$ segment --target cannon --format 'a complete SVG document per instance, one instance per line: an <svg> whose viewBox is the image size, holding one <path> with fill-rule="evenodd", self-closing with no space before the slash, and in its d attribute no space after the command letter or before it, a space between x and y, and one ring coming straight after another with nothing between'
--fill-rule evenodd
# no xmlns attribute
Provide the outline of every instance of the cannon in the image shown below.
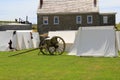
<svg viewBox="0 0 120 80"><path fill-rule="evenodd" d="M62 55L65 50L66 44L65 46L65 41L63 40L64 39L58 36L55 36L51 38L50 38L47 36L40 36L40 39L39 48L37 48L23 52L11 55L8 57L15 56L26 53L32 51L39 49L41 51L37 54L40 55L41 52L43 55Z"/></svg>

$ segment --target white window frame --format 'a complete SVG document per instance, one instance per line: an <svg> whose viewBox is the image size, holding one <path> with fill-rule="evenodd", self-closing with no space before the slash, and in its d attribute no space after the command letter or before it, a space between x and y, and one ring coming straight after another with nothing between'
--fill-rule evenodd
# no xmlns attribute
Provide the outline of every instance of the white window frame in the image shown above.
<svg viewBox="0 0 120 80"><path fill-rule="evenodd" d="M87 24L92 24L93 22L93 16L92 15L88 15L87 18ZM89 17L91 17L91 21L89 21Z"/></svg>
<svg viewBox="0 0 120 80"><path fill-rule="evenodd" d="M82 24L82 16L76 16L76 24ZM80 21L77 19L80 18Z"/></svg>
<svg viewBox="0 0 120 80"><path fill-rule="evenodd" d="M43 16L43 23L44 25L48 25L49 21L48 23L49 19L48 21L48 16ZM45 23L46 20L47 23Z"/></svg>
<svg viewBox="0 0 120 80"><path fill-rule="evenodd" d="M106 24L108 23L108 16L103 16L103 23Z"/></svg>
<svg viewBox="0 0 120 80"><path fill-rule="evenodd" d="M55 25L59 24L59 16L54 16L54 23ZM56 20L57 18L58 22L57 24L55 20Z"/></svg>

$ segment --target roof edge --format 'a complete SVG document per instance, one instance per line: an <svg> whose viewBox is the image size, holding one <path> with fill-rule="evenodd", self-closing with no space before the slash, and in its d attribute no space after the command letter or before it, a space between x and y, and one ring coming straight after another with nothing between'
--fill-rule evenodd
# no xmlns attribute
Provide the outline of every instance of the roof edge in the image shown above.
<svg viewBox="0 0 120 80"><path fill-rule="evenodd" d="M59 12L55 13L38 13L37 11L37 14L41 15L45 15L52 14L50 15L55 14L85 14L96 13L100 13L98 12L62 12L64 13L61 12L57 13Z"/></svg>
<svg viewBox="0 0 120 80"><path fill-rule="evenodd" d="M99 13L102 15L106 15L117 14L117 12L107 12L103 13Z"/></svg>

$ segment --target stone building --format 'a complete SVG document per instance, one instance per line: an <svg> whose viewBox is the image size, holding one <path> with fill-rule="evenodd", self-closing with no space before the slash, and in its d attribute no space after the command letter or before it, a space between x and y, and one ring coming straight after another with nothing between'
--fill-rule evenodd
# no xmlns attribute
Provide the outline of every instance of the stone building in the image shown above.
<svg viewBox="0 0 120 80"><path fill-rule="evenodd" d="M80 27L91 26L96 26L115 25L115 17L116 13L100 13L99 10L99 4L98 0L40 0L40 1L37 13L37 22L38 30L40 34L47 33L48 31L65 30L77 30L79 26Z"/></svg>

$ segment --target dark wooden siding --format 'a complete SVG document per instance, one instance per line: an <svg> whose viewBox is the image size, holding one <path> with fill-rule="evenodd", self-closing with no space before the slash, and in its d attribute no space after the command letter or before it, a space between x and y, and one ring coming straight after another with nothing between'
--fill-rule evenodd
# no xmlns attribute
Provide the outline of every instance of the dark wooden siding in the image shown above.
<svg viewBox="0 0 120 80"><path fill-rule="evenodd" d="M101 14L100 17L100 24L101 26L114 25L115 27L115 24L116 20L114 19L116 19L115 14ZM108 23L106 24L103 23L103 16L107 16L108 18Z"/></svg>
<svg viewBox="0 0 120 80"><path fill-rule="evenodd" d="M93 26L99 26L103 25L103 23L102 19L103 21L102 17L103 15L98 14L100 13L78 13L80 14L77 13L75 14L48 14L44 15L40 14L37 15L38 29L38 30L40 34L45 33L47 33L49 31L64 30L77 30L79 26L80 27ZM109 15L109 23L106 25L111 25L115 24L115 15L113 16L114 15ZM48 16L49 20L49 24L47 25L43 25L43 16ZM93 23L91 24L87 24L87 16L89 15L93 16ZM76 16L82 16L82 23L80 24L76 24ZM57 25L54 24L54 16L59 16L59 24Z"/></svg>

